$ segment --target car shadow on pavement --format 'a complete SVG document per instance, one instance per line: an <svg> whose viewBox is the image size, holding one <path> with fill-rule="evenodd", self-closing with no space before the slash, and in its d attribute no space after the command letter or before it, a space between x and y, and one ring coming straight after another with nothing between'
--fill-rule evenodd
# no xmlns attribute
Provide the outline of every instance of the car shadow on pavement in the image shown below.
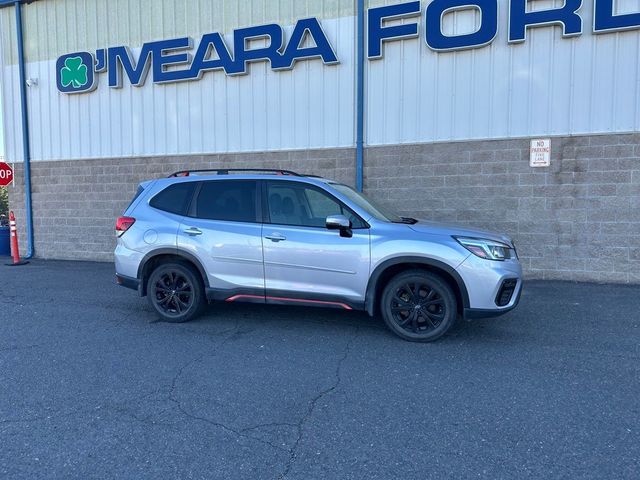
<svg viewBox="0 0 640 480"><path fill-rule="evenodd" d="M302 333L320 326L336 333L350 334L354 328L359 330L361 336L383 336L392 341L404 342L388 330L379 314L371 318L366 312L320 308L256 304L245 303L241 304L213 303L207 307L202 316L184 325L196 326L206 331L211 326L232 320L238 323L239 328L256 330L267 325L288 330L297 329ZM502 325L510 320L514 313L501 318L466 321L459 319L449 332L437 342L442 343L475 342L481 342L501 340L505 335ZM148 323L164 323L160 320L155 318Z"/></svg>

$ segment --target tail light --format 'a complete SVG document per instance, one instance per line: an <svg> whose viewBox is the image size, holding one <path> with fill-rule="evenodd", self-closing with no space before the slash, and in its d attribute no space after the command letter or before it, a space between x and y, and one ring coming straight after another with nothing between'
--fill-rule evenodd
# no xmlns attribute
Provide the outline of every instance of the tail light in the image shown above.
<svg viewBox="0 0 640 480"><path fill-rule="evenodd" d="M136 219L131 217L118 217L116 224L116 236L120 237L135 223Z"/></svg>

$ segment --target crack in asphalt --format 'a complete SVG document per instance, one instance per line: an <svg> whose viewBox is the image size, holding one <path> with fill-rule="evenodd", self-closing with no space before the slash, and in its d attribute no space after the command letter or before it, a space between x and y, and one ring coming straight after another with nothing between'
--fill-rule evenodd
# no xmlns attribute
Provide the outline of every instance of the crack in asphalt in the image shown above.
<svg viewBox="0 0 640 480"><path fill-rule="evenodd" d="M206 423L212 426L223 430L240 438L259 443L288 454L288 458L281 474L276 478L283 479L288 476L298 456L298 450L305 434L305 427L322 399L336 390L342 381L341 374L342 365L348 357L354 342L359 334L360 326L355 326L355 332L346 344L343 352L337 363L334 373L335 379L332 385L320 391L310 400L306 411L297 423L275 422L258 424L238 429L216 420L194 414L188 410L176 396L179 380L190 367L208 357L212 357L218 354L221 348L240 333L248 333L240 331L240 322L237 318L232 328L219 332L203 332L190 329L180 329L188 333L197 333L203 335L213 344L217 347L214 352L208 351L190 360L180 367L172 379L165 399L173 404L181 414L192 420ZM118 405L104 403L93 407L80 409L69 412L56 412L51 415L31 417L26 419L6 420L0 420L0 425L5 426L20 423L26 423L61 419L77 415L94 414L101 410L112 411L121 415L125 415L133 420L144 424L170 426L176 424L150 420L157 412L149 416L141 417L130 410ZM298 432L292 446L287 448L251 434L250 432L269 427L286 427L293 428ZM105 332L116 329L138 314L138 312L127 312L120 320L103 328ZM40 344L0 349L1 352L43 347L48 344ZM162 389L157 389L152 392L133 400L140 401L153 395L161 393ZM164 413L172 409L166 408L159 412ZM216 342L226 336L221 343Z"/></svg>
<svg viewBox="0 0 640 480"><path fill-rule="evenodd" d="M239 437L258 442L271 447L277 450L287 453L287 449L263 439L243 433L243 430L237 430L223 423L212 420L208 418L198 416L186 411L180 403L176 402L178 409L187 417L193 420L200 421L222 429Z"/></svg>
<svg viewBox="0 0 640 480"><path fill-rule="evenodd" d="M312 415L319 401L329 394L335 391L339 386L341 382L341 371L343 363L348 357L352 347L359 333L359 327L357 327L353 335L346 344L343 354L339 360L335 369L335 381L331 386L318 393L310 402L306 413L296 425L298 432L297 438L289 452L289 458L286 464L283 472L279 475L278 479L282 480L287 477L297 457L298 448L304 435L304 427Z"/></svg>
<svg viewBox="0 0 640 480"><path fill-rule="evenodd" d="M216 427L223 429L223 430L239 437L258 442L283 452L288 452L288 450L271 442L265 440L245 433L259 427L260 426L251 427L244 429L237 429L218 421L196 415L186 410L181 401L175 398L175 393L179 379L189 367L201 361L205 358L215 356L221 348L237 334L239 333L240 325L239 320L236 320L235 325L232 329L212 335L207 335L210 337L219 337L226 334L228 335L218 346L215 352L206 352L191 360L182 366L175 375L171 383L168 396L168 400L175 404L179 411L185 416L193 420L203 422ZM212 342L214 338L209 338Z"/></svg>
<svg viewBox="0 0 640 480"><path fill-rule="evenodd" d="M283 422L271 422L273 423L268 423L260 424L249 427L244 428L239 431L243 432L260 429L260 428L279 427L290 427L297 428L298 424Z"/></svg>

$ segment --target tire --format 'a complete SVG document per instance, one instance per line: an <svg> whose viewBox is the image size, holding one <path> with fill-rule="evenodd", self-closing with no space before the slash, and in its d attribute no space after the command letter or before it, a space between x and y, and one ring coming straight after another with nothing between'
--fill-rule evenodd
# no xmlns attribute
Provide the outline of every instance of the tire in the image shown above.
<svg viewBox="0 0 640 480"><path fill-rule="evenodd" d="M443 336L455 323L457 316L457 304L455 295L450 286L438 275L422 270L410 270L399 274L392 278L384 288L380 305L383 318L389 329L404 340L416 342L429 342L434 341Z"/></svg>
<svg viewBox="0 0 640 480"><path fill-rule="evenodd" d="M157 266L149 277L147 285L147 296L150 304L159 315L162 320L172 323L181 323L189 321L197 317L206 305L203 286L198 274L189 266L179 263L165 263Z"/></svg>

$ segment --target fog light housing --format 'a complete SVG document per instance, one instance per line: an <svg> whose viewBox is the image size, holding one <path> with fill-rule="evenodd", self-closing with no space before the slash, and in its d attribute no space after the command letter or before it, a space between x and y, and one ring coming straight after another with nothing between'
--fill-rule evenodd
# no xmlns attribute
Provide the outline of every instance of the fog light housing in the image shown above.
<svg viewBox="0 0 640 480"><path fill-rule="evenodd" d="M498 292L495 302L498 307L502 307L506 306L510 303L514 293L517 286L517 279L507 279L502 282L501 287Z"/></svg>

